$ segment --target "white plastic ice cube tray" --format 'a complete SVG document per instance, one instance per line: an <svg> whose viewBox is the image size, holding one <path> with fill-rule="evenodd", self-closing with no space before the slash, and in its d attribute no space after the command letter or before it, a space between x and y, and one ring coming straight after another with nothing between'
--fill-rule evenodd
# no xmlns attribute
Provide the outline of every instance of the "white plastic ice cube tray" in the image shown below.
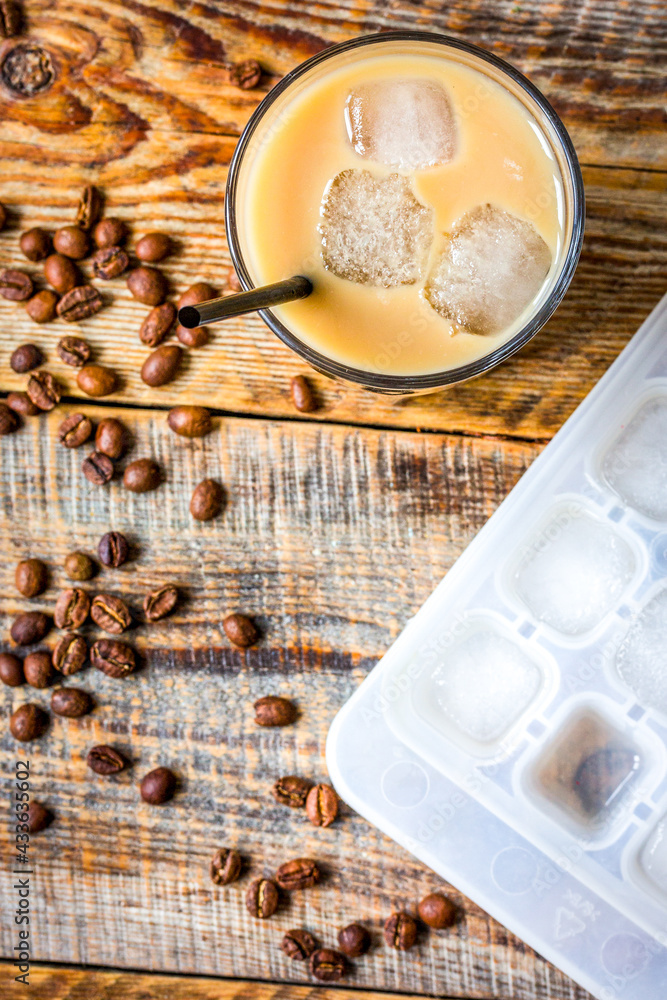
<svg viewBox="0 0 667 1000"><path fill-rule="evenodd" d="M473 899L601 1000L644 1000L667 996L667 301L665 297L607 373L540 456L335 719L326 744L329 771L339 794L355 809Z"/></svg>

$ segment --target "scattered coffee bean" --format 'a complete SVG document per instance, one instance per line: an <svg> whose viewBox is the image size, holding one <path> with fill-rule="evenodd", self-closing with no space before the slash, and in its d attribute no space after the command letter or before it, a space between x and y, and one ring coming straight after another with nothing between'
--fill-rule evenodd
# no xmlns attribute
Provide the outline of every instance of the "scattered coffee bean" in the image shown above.
<svg viewBox="0 0 667 1000"><path fill-rule="evenodd" d="M333 823L338 813L338 796L331 786L324 784L317 784L310 790L306 803L306 812L309 819L315 826L327 827Z"/></svg>
<svg viewBox="0 0 667 1000"><path fill-rule="evenodd" d="M51 237L46 231L39 227L35 227L26 231L21 235L20 242L20 248L25 257L32 262L37 262L47 257L51 250Z"/></svg>
<svg viewBox="0 0 667 1000"><path fill-rule="evenodd" d="M301 412L311 412L315 410L317 406L311 385L304 376L299 375L292 378L290 386L291 395L293 403L296 409Z"/></svg>
<svg viewBox="0 0 667 1000"><path fill-rule="evenodd" d="M19 429L21 425L20 417L17 412L10 407L5 402L0 402L0 436L4 436L13 433Z"/></svg>
<svg viewBox="0 0 667 1000"><path fill-rule="evenodd" d="M45 829L52 823L54 818L53 813L42 804L34 800L29 804L28 811L28 819L27 824L29 833L33 834L41 832Z"/></svg>
<svg viewBox="0 0 667 1000"><path fill-rule="evenodd" d="M7 221L8 215L7 211L4 205L0 202L0 230L4 229Z"/></svg>
<svg viewBox="0 0 667 1000"><path fill-rule="evenodd" d="M159 387L171 381L175 378L181 363L183 353L181 348L176 345L161 345L145 359L141 369L141 379L148 385L152 387Z"/></svg>
<svg viewBox="0 0 667 1000"><path fill-rule="evenodd" d="M156 489L162 481L162 474L159 465L151 459L144 458L136 460L127 466L123 475L123 484L126 489L136 493L143 493Z"/></svg>
<svg viewBox="0 0 667 1000"><path fill-rule="evenodd" d="M286 776L278 779L273 786L273 795L277 802L295 809L304 808L308 794L312 786L312 782L298 776Z"/></svg>
<svg viewBox="0 0 667 1000"><path fill-rule="evenodd" d="M347 956L351 958L359 957L367 952L371 943L370 935L367 929L358 923L352 923L341 930L338 934L338 941L341 951Z"/></svg>
<svg viewBox="0 0 667 1000"><path fill-rule="evenodd" d="M78 629L84 624L91 610L91 602L88 593L80 588L68 588L60 593L56 602L54 614L54 622L59 629Z"/></svg>
<svg viewBox="0 0 667 1000"><path fill-rule="evenodd" d="M86 641L83 637L72 632L66 632L58 640L52 654L52 662L55 669L66 676L70 676L82 670L88 658L88 649Z"/></svg>
<svg viewBox="0 0 667 1000"><path fill-rule="evenodd" d="M168 413L167 422L170 429L181 436L192 438L203 437L212 430L212 422L209 410L204 407L195 405L182 405L174 408Z"/></svg>
<svg viewBox="0 0 667 1000"><path fill-rule="evenodd" d="M11 38L21 33L22 24L22 10L16 0L1 0L0 5L0 37L5 38ZM2 213L7 213L3 205L2 207ZM4 219L2 219L2 226L4 226Z"/></svg>
<svg viewBox="0 0 667 1000"><path fill-rule="evenodd" d="M99 248L121 245L126 235L126 227L124 222L117 218L110 217L101 220L94 228L93 233L93 238L95 245Z"/></svg>
<svg viewBox="0 0 667 1000"><path fill-rule="evenodd" d="M35 323L42 324L51 322L55 319L57 311L58 297L56 293L49 289L42 289L30 298L26 303L26 312Z"/></svg>
<svg viewBox="0 0 667 1000"><path fill-rule="evenodd" d="M87 363L91 355L91 350L90 346L84 339L73 336L65 336L58 341L57 348L57 352L62 361L72 367L82 367Z"/></svg>
<svg viewBox="0 0 667 1000"><path fill-rule="evenodd" d="M99 423L95 438L96 449L115 461L123 457L129 445L129 433L126 427L120 420L113 418L106 418Z"/></svg>
<svg viewBox="0 0 667 1000"><path fill-rule="evenodd" d="M110 458L102 453L94 451L82 462L82 471L84 475L89 481L95 485L103 485L107 483L112 479L114 472L114 467Z"/></svg>
<svg viewBox="0 0 667 1000"><path fill-rule="evenodd" d="M60 254L52 254L46 260L44 266L44 274L47 281L59 294L63 295L72 290L79 282L80 276L75 264L68 258Z"/></svg>
<svg viewBox="0 0 667 1000"><path fill-rule="evenodd" d="M90 397L102 397L112 393L116 390L117 379L115 371L107 367L96 364L87 364L77 373L77 386Z"/></svg>
<svg viewBox="0 0 667 1000"><path fill-rule="evenodd" d="M457 917L457 909L454 903L442 893L431 893L422 899L418 906L418 914L422 921L428 926L435 929L444 929L453 925Z"/></svg>
<svg viewBox="0 0 667 1000"><path fill-rule="evenodd" d="M83 230L87 231L93 228L99 217L101 209L101 197L99 191L93 185L88 185L83 190L78 205L76 217L76 225Z"/></svg>
<svg viewBox="0 0 667 1000"><path fill-rule="evenodd" d="M39 595L45 590L48 584L48 571L46 565L40 560L36 558L29 558L18 563L15 570L15 585L17 590L26 597L31 598Z"/></svg>
<svg viewBox="0 0 667 1000"><path fill-rule="evenodd" d="M279 892L275 883L271 879L260 878L253 881L247 889L245 899L248 912L255 918L266 919L272 916L278 907L279 899Z"/></svg>
<svg viewBox="0 0 667 1000"><path fill-rule="evenodd" d="M209 299L216 297L216 292L214 288L206 282L197 282L188 288L181 296L178 301L178 310L187 306L196 305Z"/></svg>
<svg viewBox="0 0 667 1000"><path fill-rule="evenodd" d="M127 561L130 550L127 540L123 534L119 532L107 532L100 540L98 547L98 553L101 561L105 566L115 568L119 567Z"/></svg>
<svg viewBox="0 0 667 1000"><path fill-rule="evenodd" d="M159 767L145 775L140 784L140 790L141 798L147 803L153 805L161 805L173 798L176 790L176 778L173 772L165 767Z"/></svg>
<svg viewBox="0 0 667 1000"><path fill-rule="evenodd" d="M189 509L193 518L202 521L207 521L217 516L222 510L225 496L223 488L217 481L210 479L205 479L197 485L192 495Z"/></svg>
<svg viewBox="0 0 667 1000"><path fill-rule="evenodd" d="M0 294L6 299L12 301L24 301L30 298L33 293L33 283L29 274L12 268L0 271Z"/></svg>
<svg viewBox="0 0 667 1000"><path fill-rule="evenodd" d="M36 345L30 344L23 344L16 348L11 355L10 362L11 368L17 373L21 374L26 373L38 367L42 364L43 358L42 353Z"/></svg>
<svg viewBox="0 0 667 1000"><path fill-rule="evenodd" d="M53 244L56 252L64 256L73 260L81 260L87 255L89 243L87 235L79 226L73 225L68 225L57 230L53 238Z"/></svg>
<svg viewBox="0 0 667 1000"><path fill-rule="evenodd" d="M176 605L178 598L178 590L174 585L168 584L152 592L145 597L143 604L143 608L145 616L148 621L157 621L169 615L173 610Z"/></svg>
<svg viewBox="0 0 667 1000"><path fill-rule="evenodd" d="M25 703L15 710L10 717L9 728L13 737L22 742L29 742L42 736L48 727L49 718L47 713L42 710L40 706L34 703Z"/></svg>
<svg viewBox="0 0 667 1000"><path fill-rule="evenodd" d="M415 919L410 914L403 912L396 912L391 915L384 924L384 937L387 944L391 947L400 950L408 950L416 944L418 929Z"/></svg>
<svg viewBox="0 0 667 1000"><path fill-rule="evenodd" d="M61 387L51 374L42 369L30 374L27 386L27 393L30 399L40 410L49 411L53 409L58 403L61 397Z"/></svg>
<svg viewBox="0 0 667 1000"><path fill-rule="evenodd" d="M76 551L67 555L64 565L65 573L70 579L78 581L85 581L90 579L94 576L96 569L95 563L87 554Z"/></svg>
<svg viewBox="0 0 667 1000"><path fill-rule="evenodd" d="M181 343L187 347L196 349L205 346L209 341L209 332L207 327L199 327L190 329L178 324L176 328L176 336Z"/></svg>
<svg viewBox="0 0 667 1000"><path fill-rule="evenodd" d="M259 637L259 633L254 624L247 616L236 613L228 616L223 620L223 628L228 639L235 645L239 647L244 648L251 646L257 642Z"/></svg>
<svg viewBox="0 0 667 1000"><path fill-rule="evenodd" d="M22 662L18 657L8 653L0 653L0 681L10 687L17 687L23 685L25 681Z"/></svg>
<svg viewBox="0 0 667 1000"><path fill-rule="evenodd" d="M111 280L118 277L126 271L129 265L129 259L128 255L121 247L115 246L102 248L97 250L92 259L93 272L96 277L103 280Z"/></svg>
<svg viewBox="0 0 667 1000"><path fill-rule="evenodd" d="M72 288L69 292L65 293L58 303L57 313L60 318L67 322L76 322L84 320L99 312L103 306L103 300L98 290L91 285L82 285Z"/></svg>
<svg viewBox="0 0 667 1000"><path fill-rule="evenodd" d="M136 661L134 650L128 645L117 640L101 639L94 643L90 653L90 657L92 665L107 675L116 678L122 678L135 671Z"/></svg>
<svg viewBox="0 0 667 1000"><path fill-rule="evenodd" d="M242 89L251 89L256 87L261 79L262 73L261 67L257 61L253 59L249 59L236 63L227 64L226 68L228 75L229 83Z"/></svg>
<svg viewBox="0 0 667 1000"><path fill-rule="evenodd" d="M106 745L99 745L91 748L88 753L86 758L87 764L95 773L106 776L118 773L127 767L127 761L118 751L111 747Z"/></svg>
<svg viewBox="0 0 667 1000"><path fill-rule="evenodd" d="M42 641L51 629L52 619L41 611L29 611L20 613L14 620L10 634L12 639L16 644L21 646L30 645Z"/></svg>
<svg viewBox="0 0 667 1000"><path fill-rule="evenodd" d="M229 290L235 293L242 290L242 286L237 273L233 265L231 265L228 270L227 275L227 286Z"/></svg>
<svg viewBox="0 0 667 1000"><path fill-rule="evenodd" d="M138 241L135 248L135 253L138 259L147 263L156 263L160 261L170 253L172 249L172 243L170 238L167 234L156 232L148 233Z"/></svg>
<svg viewBox="0 0 667 1000"><path fill-rule="evenodd" d="M41 650L29 654L24 658L23 666L26 682L31 686L38 689L49 687L53 680L53 669L51 655L48 651Z"/></svg>
<svg viewBox="0 0 667 1000"><path fill-rule="evenodd" d="M239 852L234 849L226 848L222 848L216 852L210 864L210 876L213 882L217 885L226 885L236 881L240 877L242 866L242 860Z"/></svg>
<svg viewBox="0 0 667 1000"><path fill-rule="evenodd" d="M314 952L310 959L310 970L313 976L320 981L325 982L334 982L338 981L345 976L347 969L347 964L344 954L331 949L323 948Z"/></svg>
<svg viewBox="0 0 667 1000"><path fill-rule="evenodd" d="M100 594L93 599L90 610L91 617L96 624L105 631L111 634L120 634L128 629L132 623L132 619L129 609L123 600L112 595Z"/></svg>
<svg viewBox="0 0 667 1000"><path fill-rule="evenodd" d="M312 935L307 931L303 929L293 929L287 931L282 939L281 946L282 951L292 960L301 961L307 960L313 953L316 949L316 942Z"/></svg>
<svg viewBox="0 0 667 1000"><path fill-rule="evenodd" d="M147 305L156 306L163 302L167 293L167 281L164 275L158 269L147 266L141 266L131 271L127 279L127 286L134 298Z"/></svg>
<svg viewBox="0 0 667 1000"><path fill-rule="evenodd" d="M296 706L287 699L276 696L266 696L254 702L255 718L256 724L265 727L280 727L288 725L294 722L297 716Z"/></svg>
<svg viewBox="0 0 667 1000"><path fill-rule="evenodd" d="M58 429L58 439L65 447L72 448L76 448L88 441L93 432L93 427L92 423L88 417L81 413L72 413L62 421Z"/></svg>
<svg viewBox="0 0 667 1000"><path fill-rule="evenodd" d="M89 713L92 709L93 705L91 697L85 690L76 688L61 688L54 689L51 699L51 710L57 715L70 718L78 718Z"/></svg>
<svg viewBox="0 0 667 1000"><path fill-rule="evenodd" d="M315 860L307 858L299 858L287 862L281 865L276 872L275 880L281 888L289 891L302 889L313 886L319 882L321 877L321 872Z"/></svg>
<svg viewBox="0 0 667 1000"><path fill-rule="evenodd" d="M26 392L10 392L6 399L6 404L18 414L25 417L38 415L41 411L31 401Z"/></svg>
<svg viewBox="0 0 667 1000"><path fill-rule="evenodd" d="M165 302L150 311L144 320L139 331L139 337L142 342L152 348L157 347L162 341L171 328L176 318L176 308L171 302Z"/></svg>

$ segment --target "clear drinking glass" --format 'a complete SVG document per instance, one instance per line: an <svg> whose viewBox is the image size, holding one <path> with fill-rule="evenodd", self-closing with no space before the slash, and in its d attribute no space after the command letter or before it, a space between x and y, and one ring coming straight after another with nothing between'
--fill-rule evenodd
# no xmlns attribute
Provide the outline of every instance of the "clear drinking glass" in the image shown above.
<svg viewBox="0 0 667 1000"><path fill-rule="evenodd" d="M317 371L332 378L360 385L371 391L390 394L407 394L428 392L475 377L493 368L522 348L548 320L564 296L576 268L582 245L585 216L583 180L574 147L559 117L544 96L524 75L500 58L478 47L443 34L421 31L390 31L361 37L332 46L302 63L280 81L261 102L243 131L230 166L225 199L225 220L231 256L244 290L256 287L249 269L246 239L243 230L243 201L248 195L248 175L253 155L272 130L280 127L281 116L288 112L291 101L313 82L339 66L352 66L362 50L374 46L384 54L412 52L433 55L441 51L445 57L481 72L504 88L525 106L539 126L560 170L563 195L563 239L546 289L537 297L534 310L526 322L508 341L472 363L434 373L408 376L367 371L348 366L315 350L304 342L270 310L261 310L260 314L267 325L284 343Z"/></svg>

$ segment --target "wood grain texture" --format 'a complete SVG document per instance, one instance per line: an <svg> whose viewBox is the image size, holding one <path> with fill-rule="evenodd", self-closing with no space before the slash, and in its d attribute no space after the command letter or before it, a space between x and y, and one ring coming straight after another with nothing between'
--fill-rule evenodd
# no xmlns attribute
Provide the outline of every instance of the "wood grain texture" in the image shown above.
<svg viewBox="0 0 667 1000"><path fill-rule="evenodd" d="M333 944L336 929L355 918L366 922L375 936L373 952L355 964L348 985L481 998L584 1000L585 994L456 892L462 919L450 933L427 934L410 954L393 953L382 945L381 924L395 906L415 907L420 897L439 883L424 867L347 808L333 828L312 828L305 816L273 803L270 784L285 772L325 779L324 740L332 717L538 452L532 444L228 418L203 442L185 442L169 433L161 413L125 411L135 442L131 456L154 454L164 465L168 482L153 494L127 496L118 482L94 489L78 473L81 454L64 451L53 439L62 410L31 421L21 432L3 439L0 484L2 635L20 607L51 607L64 580L63 557L73 547L94 553L97 539L109 527L127 532L137 556L119 570L107 570L88 587L124 595L135 608L145 590L170 579L178 581L185 598L171 619L130 633L145 667L122 683L89 669L70 682L92 691L98 707L82 720L53 719L47 736L30 748L34 795L52 807L58 819L33 841L38 891L33 895L35 956L39 960L306 982L308 973L278 950L284 929L307 925L323 943ZM290 856L316 856L327 873L323 885L291 897L269 922L250 919L242 900L249 878L272 871ZM218 521L193 526L186 508L190 487L204 474L219 477L229 487L229 507ZM21 599L11 585L14 562L27 554L43 556L52 568L51 589L31 602ZM252 701L270 692L296 700L301 718L286 730L259 730L253 722ZM157 764L173 766L181 785L173 803L157 809L141 804L136 786L141 776ZM234 843L249 861L243 881L224 890L212 886L206 869L214 849ZM223 614L235 608L254 615L264 638L247 653L231 649L220 627ZM106 781L87 772L83 757L91 744L114 744L134 762L131 770ZM49 692L4 688L0 693L4 715L26 699L47 703ZM26 753L2 728L0 751L7 762ZM12 927L2 925L2 955L12 953ZM11 874L0 875L3 898L11 898Z"/></svg>

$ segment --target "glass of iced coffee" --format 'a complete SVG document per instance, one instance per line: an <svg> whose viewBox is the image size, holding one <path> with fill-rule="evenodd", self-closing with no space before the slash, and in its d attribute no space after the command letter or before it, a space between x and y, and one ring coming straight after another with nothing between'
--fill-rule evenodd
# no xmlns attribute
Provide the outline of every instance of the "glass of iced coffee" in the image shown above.
<svg viewBox="0 0 667 1000"><path fill-rule="evenodd" d="M426 392L479 375L515 353L543 326L564 295L578 262L584 227L583 183L574 148L560 120L545 98L525 77L495 55L439 33L401 31L363 37L331 47L297 67L270 92L254 113L241 137L230 168L226 194L226 223L232 258L245 290L300 274L310 278L314 288L309 297L261 312L266 323L287 345L321 373L384 393Z"/></svg>

